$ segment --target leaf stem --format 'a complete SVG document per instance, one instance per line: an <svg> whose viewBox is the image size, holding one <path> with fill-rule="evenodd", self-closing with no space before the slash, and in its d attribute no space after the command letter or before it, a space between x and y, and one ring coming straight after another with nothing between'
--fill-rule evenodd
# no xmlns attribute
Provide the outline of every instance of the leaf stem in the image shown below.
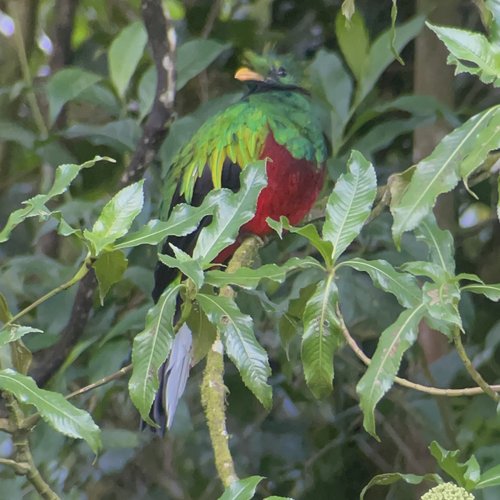
<svg viewBox="0 0 500 500"><path fill-rule="evenodd" d="M91 267L91 260L88 256L79 269L71 279L55 288L51 290L15 315L1 327L4 328L16 322L20 318L34 309L44 302L61 292L71 287L83 278L89 271Z"/></svg>
<svg viewBox="0 0 500 500"><path fill-rule="evenodd" d="M453 338L454 344L458 354L471 378L477 383L482 392L483 392L491 398L497 403L500 401L500 397L497 393L495 389L486 382L478 371L474 367L471 361L466 352L463 344L461 338L461 333L459 328L456 328L453 334Z"/></svg>
<svg viewBox="0 0 500 500"><path fill-rule="evenodd" d="M201 396L214 453L217 472L224 486L228 487L238 479L229 447L229 436L227 431L225 410L227 389L224 384L223 376L224 372L224 348L218 331L215 340L208 354L201 389ZM257 236L251 236L244 240L240 247L236 250L227 267L226 272L231 273L242 267L251 265L262 242ZM229 286L225 286L220 290L219 295L233 298L236 292Z"/></svg>
<svg viewBox="0 0 500 500"><path fill-rule="evenodd" d="M476 387L456 389L448 389L422 385L400 377L395 377L395 382L400 385L414 390L436 396L453 397L457 397L478 395L486 392L482 386ZM367 357L351 335L345 324L342 316L339 310L337 310L343 335L348 345L359 359L367 366L369 366L371 362L371 358ZM500 392L500 385L489 385L483 380L484 383L493 394L498 397L496 393Z"/></svg>

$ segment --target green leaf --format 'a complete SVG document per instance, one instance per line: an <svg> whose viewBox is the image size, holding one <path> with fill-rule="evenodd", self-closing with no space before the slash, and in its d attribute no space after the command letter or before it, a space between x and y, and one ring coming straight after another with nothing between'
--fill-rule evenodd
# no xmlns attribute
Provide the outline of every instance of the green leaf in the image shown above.
<svg viewBox="0 0 500 500"><path fill-rule="evenodd" d="M409 41L416 37L421 30L425 19L422 15L414 18L409 21L398 26L395 30L395 40L392 44L393 34L393 30L389 29L380 35L374 42L370 48L362 76L355 97L355 106L356 108L372 89L380 76L390 63L394 61L393 49L398 53L404 48Z"/></svg>
<svg viewBox="0 0 500 500"><path fill-rule="evenodd" d="M47 96L49 108L49 123L53 124L62 108L67 102L76 98L84 91L102 79L99 75L84 70L76 67L74 68L64 68L55 73L49 80L46 87Z"/></svg>
<svg viewBox="0 0 500 500"><path fill-rule="evenodd" d="M15 324L11 324L0 328L0 346L1 346L19 339L23 336L29 333L43 333L43 331L39 329L28 326L24 326Z"/></svg>
<svg viewBox="0 0 500 500"><path fill-rule="evenodd" d="M308 224L305 226L297 227L291 226L286 216L281 216L279 222L267 217L266 221L271 228L276 231L280 238L282 238L283 230L302 236L307 239L322 256L327 266L331 268L332 262L332 258L333 248L331 242L323 240L319 234L316 228L313 224Z"/></svg>
<svg viewBox="0 0 500 500"><path fill-rule="evenodd" d="M213 219L210 224L202 229L193 252L193 258L198 259L205 264L211 263L221 251L235 241L241 226L250 220L254 215L258 196L263 188L267 183L265 161L257 161L246 166L240 176L241 188L236 194L229 190L225 190L225 196L215 208Z"/></svg>
<svg viewBox="0 0 500 500"><path fill-rule="evenodd" d="M428 246L430 253L431 261L441 267L448 275L454 275L455 271L454 246L453 236L450 231L441 229L437 224L434 214L430 213L425 219L423 219L415 231L416 238L423 241Z"/></svg>
<svg viewBox="0 0 500 500"><path fill-rule="evenodd" d="M113 243L119 238L127 233L133 221L142 209L144 197L143 196L143 180L121 189L104 207L93 226L92 231L84 230L84 237L90 244L93 251L93 255L98 256L104 248Z"/></svg>
<svg viewBox="0 0 500 500"><path fill-rule="evenodd" d="M348 266L353 268L359 271L368 273L375 286L387 292L392 293L403 307L409 308L417 306L421 301L421 291L415 278L409 274L396 271L386 260L366 260L359 258L353 259L341 262L337 267Z"/></svg>
<svg viewBox="0 0 500 500"><path fill-rule="evenodd" d="M244 383L253 393L265 408L269 409L272 404L272 390L267 380L271 374L267 353L255 337L252 318L239 310L233 299L225 297L202 294L198 294L196 298L199 304L211 322L219 329L223 343L228 355L238 369Z"/></svg>
<svg viewBox="0 0 500 500"><path fill-rule="evenodd" d="M0 321L4 323L8 322L12 317L7 301L5 297L1 292L0 294Z"/></svg>
<svg viewBox="0 0 500 500"><path fill-rule="evenodd" d="M487 284L481 283L483 284L476 284L468 285L461 287L461 292L470 292L486 296L489 300L497 302L500 300L500 284Z"/></svg>
<svg viewBox="0 0 500 500"><path fill-rule="evenodd" d="M108 61L111 80L121 98L123 98L130 81L143 54L145 46L147 42L147 34L142 22L137 21L124 28L112 42L108 52Z"/></svg>
<svg viewBox="0 0 500 500"><path fill-rule="evenodd" d="M158 371L161 365L168 357L174 337L173 320L176 308L177 297L182 285L173 282L162 294L157 303L147 313L144 330L134 338L132 353L133 370L129 383L129 391L131 400L140 413L143 420L151 425L155 425L149 417L150 409L159 386Z"/></svg>
<svg viewBox="0 0 500 500"><path fill-rule="evenodd" d="M100 430L92 419L89 413L75 407L64 398L61 394L38 388L34 381L29 377L18 373L10 369L0 370L0 388L14 395L19 402L35 406L43 419L52 427L59 432L67 436L85 440L96 454L101 447Z"/></svg>
<svg viewBox="0 0 500 500"><path fill-rule="evenodd" d="M435 26L427 22L426 24L438 37L446 46L450 53L447 60L448 64L452 64L456 65L455 74L466 73L477 75L483 83L487 84L491 83L496 87L500 87L500 47L496 44L490 42L483 34L455 28Z"/></svg>
<svg viewBox="0 0 500 500"><path fill-rule="evenodd" d="M256 489L258 485L264 478L260 476L251 476L246 478L235 481L229 486L219 498L219 500L252 500L254 496Z"/></svg>
<svg viewBox="0 0 500 500"><path fill-rule="evenodd" d="M396 321L382 332L375 352L369 366L357 385L356 390L360 397L360 404L363 414L363 423L365 430L378 440L376 432L375 408L379 401L392 386L399 369L403 354L413 345L417 338L418 330L418 325L424 314L425 310L424 305L420 305L412 309L408 309L402 312Z"/></svg>
<svg viewBox="0 0 500 500"><path fill-rule="evenodd" d="M394 217L393 234L395 241L399 242L402 233L414 229L426 215L430 213L438 195L449 191L455 187L459 180L463 163L472 154L478 163L472 166L468 164L466 175L481 164L491 148L491 141L487 139L492 135L498 134L497 130L500 124L500 106L494 106L474 116L450 133L441 141L430 155L419 162L400 200L391 200L391 211Z"/></svg>
<svg viewBox="0 0 500 500"><path fill-rule="evenodd" d="M0 139L3 141L12 141L17 143L27 149L32 149L36 138L35 134L31 131L22 127L14 122L6 121L1 120L0 123Z"/></svg>
<svg viewBox="0 0 500 500"><path fill-rule="evenodd" d="M178 90L182 89L187 82L207 68L219 55L230 47L230 43L223 44L214 40L206 39L195 39L185 43L178 48L176 57L177 63L176 72L177 70L177 81L176 86Z"/></svg>
<svg viewBox="0 0 500 500"><path fill-rule="evenodd" d="M140 115L138 120L142 120L150 111L154 101L157 83L157 75L155 66L151 65L144 73L140 79L137 91L138 95Z"/></svg>
<svg viewBox="0 0 500 500"><path fill-rule="evenodd" d="M324 280L319 282L314 293L308 301L305 307L303 319L304 325L304 332L302 340L301 354L305 377L308 386L315 397L320 398L324 397L331 393L333 386L334 368L333 357L343 338L336 310L338 303L338 290L334 280L334 274L330 273Z"/></svg>
<svg viewBox="0 0 500 500"><path fill-rule="evenodd" d="M12 230L18 225L26 219L32 217L39 217L46 218L52 213L45 205L49 200L65 192L71 183L82 169L92 167L97 161L105 161L114 162L112 158L96 156L93 160L80 164L65 164L57 167L53 184L47 194L39 194L23 202L26 207L15 211L10 214L6 224L0 232L0 243L7 241Z"/></svg>
<svg viewBox="0 0 500 500"><path fill-rule="evenodd" d="M335 262L352 241L357 237L369 215L376 195L376 178L375 171L371 163L358 152L353 150L348 161L348 172L340 177L336 184L334 189L327 202L325 221L323 228L323 237L333 245L333 251L332 255Z"/></svg>
<svg viewBox="0 0 500 500"><path fill-rule="evenodd" d="M313 267L324 269L318 261L311 257L299 258L295 257L290 259L281 265L271 264L265 264L255 269L246 267L241 267L232 272L216 270L210 270L205 273L205 282L214 286L219 287L227 285L235 285L247 289L255 289L262 280L267 279L276 283L283 283L288 273L294 270Z"/></svg>
<svg viewBox="0 0 500 500"><path fill-rule="evenodd" d="M460 300L460 290L456 281L449 281L438 283L433 283L427 282L422 285L423 297L426 308L427 316L435 320L431 326L451 338L456 327L463 330L461 317L458 309L458 305Z"/></svg>
<svg viewBox="0 0 500 500"><path fill-rule="evenodd" d="M167 236L183 236L192 232L197 228L200 222L205 216L213 214L216 207L224 202L229 193L225 190L218 190L210 193L206 196L203 202L198 208L184 203L176 205L173 209L167 221L163 221L156 219L150 221L138 231L128 234L112 246L116 249L130 248L144 244L152 245L156 245L164 241Z"/></svg>
<svg viewBox="0 0 500 500"><path fill-rule="evenodd" d="M480 468L476 458L473 454L465 463L458 462L459 450L449 451L443 448L434 440L429 447L429 449L432 455L437 461L440 467L455 480L458 485L469 491L473 490L478 482L480 481Z"/></svg>
<svg viewBox="0 0 500 500"><path fill-rule="evenodd" d="M496 486L500 486L500 464L493 467L482 473L478 482L476 484L474 488L479 489Z"/></svg>
<svg viewBox="0 0 500 500"><path fill-rule="evenodd" d="M126 269L127 269L128 261L122 251L115 250L110 252L106 252L100 255L94 263L93 267L95 271L99 287L99 293L101 305L103 305L104 299L112 285L120 281Z"/></svg>
<svg viewBox="0 0 500 500"><path fill-rule="evenodd" d="M336 18L336 34L339 45L343 55L356 80L360 80L363 74L364 67L366 63L369 50L369 37L364 20L361 14L356 11L350 19L350 21L346 20L340 12Z"/></svg>
<svg viewBox="0 0 500 500"><path fill-rule="evenodd" d="M367 490L372 487L377 485L382 486L390 485L401 480L409 484L416 485L424 481L431 481L439 484L443 482L442 478L436 474L428 474L422 475L408 474L396 473L385 473L374 476L370 481L363 489L360 495L360 500L364 500Z"/></svg>
<svg viewBox="0 0 500 500"><path fill-rule="evenodd" d="M201 288L204 282L204 275L199 260L193 258L188 254L171 244L170 245L174 252L175 257L165 254L159 254L158 257L160 261L168 267L178 269L186 276L193 281L197 289Z"/></svg>
<svg viewBox="0 0 500 500"><path fill-rule="evenodd" d="M392 0L391 15L391 50L395 59L402 65L404 65L404 61L402 59L396 46L396 25L398 9L397 8L397 0Z"/></svg>

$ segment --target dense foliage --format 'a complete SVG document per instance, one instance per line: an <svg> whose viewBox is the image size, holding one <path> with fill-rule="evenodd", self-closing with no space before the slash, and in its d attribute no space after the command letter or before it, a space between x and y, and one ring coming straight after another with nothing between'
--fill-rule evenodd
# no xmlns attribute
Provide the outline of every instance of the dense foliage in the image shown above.
<svg viewBox="0 0 500 500"><path fill-rule="evenodd" d="M0 478L5 498L35 498L47 485L63 498L248 498L275 495L297 498L382 498L417 498L437 483L454 482L445 488L488 500L500 495L498 386L489 386L498 379L500 274L499 187L500 105L496 104L500 79L500 7L496 0L448 6L461 24L448 28L411 2L291 2L277 1L163 2L177 33L175 120L141 181L126 176L146 141L157 87L157 71L138 0L94 1L1 1L0 150L0 387L3 397L0 418ZM166 220L158 220L161 183L176 152L207 117L240 98L242 90L231 77L248 48L262 52L270 42L279 51L293 54L308 86L331 149L324 193L309 221L295 228L284 218L269 223L277 235L263 243L251 239L228 273L211 266L212 259L236 237L239 227L250 219L266 179L260 164L245 167L240 192L214 191L199 208L180 204ZM139 413L146 422L158 382L156 373L169 351L177 326L172 323L178 294L184 299L183 315L195 335L195 365L172 431L163 439L139 430ZM205 388L199 402L205 358L219 337L227 354L224 377L230 447L239 478L223 494L205 421L217 411ZM208 214L214 219L203 231L192 255L159 256L164 263L179 268L187 279L171 284L153 307L150 297L158 244L168 235L186 235ZM418 66L414 40L425 35L441 41L458 76L449 82L439 76L447 67ZM456 105L413 92L412 80L433 78L455 96ZM441 126L428 152L419 155L415 131ZM83 282L87 288L88 316L73 306ZM70 4L75 5L74 17L57 14ZM217 376L217 365L211 365L204 377ZM107 384L89 385L105 377Z"/></svg>

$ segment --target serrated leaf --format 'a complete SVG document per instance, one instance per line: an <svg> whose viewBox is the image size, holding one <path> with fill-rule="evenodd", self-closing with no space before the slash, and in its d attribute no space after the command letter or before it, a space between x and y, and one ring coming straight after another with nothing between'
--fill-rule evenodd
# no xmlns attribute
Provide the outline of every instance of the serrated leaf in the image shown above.
<svg viewBox="0 0 500 500"><path fill-rule="evenodd" d="M333 386L334 368L333 357L343 338L336 310L338 303L338 290L334 280L334 276L332 272L324 280L319 282L314 293L308 301L305 307L303 319L304 325L304 332L302 340L301 354L305 377L308 386L315 397L321 398L331 393Z"/></svg>
<svg viewBox="0 0 500 500"><path fill-rule="evenodd" d="M454 247L453 237L450 231L441 229L437 224L434 214L430 213L425 219L423 219L415 231L416 238L423 241L428 246L430 254L431 261L441 267L444 271L450 275L454 275L455 270Z"/></svg>
<svg viewBox="0 0 500 500"><path fill-rule="evenodd" d="M93 266L98 281L100 302L102 306L104 299L112 285L120 281L128 265L128 260L125 256L122 251L115 250L110 252L106 252L100 255L94 263Z"/></svg>
<svg viewBox="0 0 500 500"><path fill-rule="evenodd" d="M219 500L252 500L254 496L256 489L258 485L264 478L261 476L251 476L244 479L240 479L232 483L229 487L225 489L224 493L219 497Z"/></svg>
<svg viewBox="0 0 500 500"><path fill-rule="evenodd" d="M500 486L500 464L493 467L482 473L478 482L476 484L474 488L479 489L496 486Z"/></svg>
<svg viewBox="0 0 500 500"><path fill-rule="evenodd" d="M462 163L472 154L478 163L474 166L468 162L466 176L482 163L491 149L490 135L499 136L498 145L500 145L500 106L494 106L474 116L462 125L454 130L441 141L430 155L419 162L403 194L399 200L392 200L390 208L394 218L393 231L394 240L398 243L403 232L413 230L431 210L434 205L438 195L449 191L455 187L461 176ZM483 130L490 131L483 134Z"/></svg>
<svg viewBox="0 0 500 500"><path fill-rule="evenodd" d="M158 371L161 365L168 357L172 344L174 336L173 320L176 308L177 297L182 285L173 282L162 294L157 303L147 313L144 330L134 338L132 353L133 370L129 383L129 391L132 402L141 414L141 418L146 422L155 426L149 416L150 409L159 386Z"/></svg>
<svg viewBox="0 0 500 500"><path fill-rule="evenodd" d="M203 218L208 215L212 215L216 207L223 202L230 193L226 190L217 190L208 194L201 205L197 207L182 203L175 206L167 220L163 221L156 219L150 221L138 231L128 234L112 246L116 249L131 248L143 244L156 245L165 240L166 236L183 236L192 232L196 229Z"/></svg>
<svg viewBox="0 0 500 500"><path fill-rule="evenodd" d="M231 45L227 43L223 44L214 40L206 39L195 39L182 44L177 51L177 65L176 69L177 73L177 80L176 84L177 90L183 88L186 83L205 69L223 52L228 49Z"/></svg>
<svg viewBox="0 0 500 500"><path fill-rule="evenodd" d="M100 430L92 419L89 413L77 408L67 401L61 394L38 388L33 379L27 376L18 373L10 369L0 370L0 388L14 395L21 403L34 405L43 419L52 427L59 432L67 436L85 440L96 454L101 447Z"/></svg>
<svg viewBox="0 0 500 500"><path fill-rule="evenodd" d="M423 300L426 307L426 314L435 320L431 326L451 338L456 327L463 330L461 317L458 309L458 305L460 300L460 290L456 281L452 280L440 283L432 283L428 282L424 283L422 288L423 294Z"/></svg>
<svg viewBox="0 0 500 500"><path fill-rule="evenodd" d="M52 198L65 192L71 183L82 169L92 167L97 161L106 161L115 162L112 158L96 156L93 160L80 164L64 164L57 167L54 179L54 183L47 194L39 194L23 202L27 207L15 211L10 214L6 224L0 233L0 243L7 241L12 230L27 218L38 216L39 217L48 217L52 212L44 205Z"/></svg>
<svg viewBox="0 0 500 500"><path fill-rule="evenodd" d="M381 260L366 260L359 258L343 261L338 267L348 266L360 271L368 273L375 286L394 295L400 304L404 307L409 308L414 307L421 302L421 291L415 278L409 274L396 271L387 261Z"/></svg>
<svg viewBox="0 0 500 500"><path fill-rule="evenodd" d="M279 222L267 217L266 221L271 228L276 231L280 238L282 238L283 230L299 235L307 239L320 254L329 268L332 264L332 256L333 248L331 243L322 239L316 228L313 224L308 224L304 226L298 227L291 226L286 216L281 216Z"/></svg>
<svg viewBox="0 0 500 500"><path fill-rule="evenodd" d="M360 496L360 500L364 500L367 490L374 486L378 485L383 486L390 485L401 480L409 484L416 485L424 481L431 481L439 484L443 482L442 478L437 474L428 474L422 475L396 473L385 473L374 476L361 492Z"/></svg>
<svg viewBox="0 0 500 500"><path fill-rule="evenodd" d="M212 323L219 329L226 352L239 371L243 381L265 408L269 409L272 404L272 390L267 381L271 373L267 354L256 338L253 329L253 321L251 317L241 312L233 300L226 297L197 294L198 303Z"/></svg>
<svg viewBox="0 0 500 500"><path fill-rule="evenodd" d="M92 231L84 230L84 237L90 244L93 250L93 255L98 256L105 247L114 243L117 239L126 234L135 218L139 214L142 209L144 199L143 192L143 179L120 190L104 207L93 226Z"/></svg>
<svg viewBox="0 0 500 500"><path fill-rule="evenodd" d="M414 308L403 311L395 322L383 331L378 342L376 350L369 366L357 385L356 390L360 397L360 404L363 414L363 425L366 431L378 440L376 432L375 408L380 400L392 386L399 369L403 354L413 345L417 338L418 330L418 325L424 314L425 306L421 304Z"/></svg>
<svg viewBox="0 0 500 500"><path fill-rule="evenodd" d="M234 242L238 234L240 227L251 219L255 212L257 199L261 191L267 183L265 161L258 161L247 165L243 170L240 179L241 185L240 189L236 194L228 190L223 190L226 194L216 206L211 224L202 229L193 252L193 258L198 259L205 264L211 263L221 251Z"/></svg>
<svg viewBox="0 0 500 500"><path fill-rule="evenodd" d="M476 284L468 285L461 287L461 292L471 292L477 294L481 294L487 297L489 300L497 302L500 300L500 284L487 284L481 283L483 284Z"/></svg>
<svg viewBox="0 0 500 500"><path fill-rule="evenodd" d="M43 333L43 331L39 329L28 326L24 326L15 324L11 324L0 328L0 346L4 345L8 343L13 342L19 339L25 335L31 333Z"/></svg>
<svg viewBox="0 0 500 500"><path fill-rule="evenodd" d="M120 97L123 97L138 64L143 54L145 46L147 42L147 34L142 22L137 21L129 25L122 30L112 42L108 52L108 61L111 80L117 91Z"/></svg>
<svg viewBox="0 0 500 500"><path fill-rule="evenodd" d="M369 215L376 195L376 178L375 171L371 163L363 157L361 153L353 150L348 161L348 172L340 177L336 184L334 189L327 202L325 221L323 228L323 237L333 245L333 262L339 257L353 240L357 237Z"/></svg>
<svg viewBox="0 0 500 500"><path fill-rule="evenodd" d="M469 491L475 488L480 479L480 468L476 458L473 454L465 463L458 462L459 450L449 451L443 448L434 440L429 447L429 449L432 455L437 461L440 467L455 480L458 485Z"/></svg>
<svg viewBox="0 0 500 500"><path fill-rule="evenodd" d="M199 260L195 259L175 246L171 245L172 248L175 254L175 257L165 254L159 254L158 257L160 261L168 267L179 269L182 273L193 281L197 289L201 288L204 282L204 275Z"/></svg>
<svg viewBox="0 0 500 500"><path fill-rule="evenodd" d="M318 261L311 257L299 258L295 257L290 259L282 265L272 264L266 264L256 268L241 267L232 272L216 270L210 270L205 273L205 282L214 286L219 287L226 285L235 285L247 289L255 289L262 280L266 279L280 284L284 282L288 273L294 270L311 267L324 268Z"/></svg>
<svg viewBox="0 0 500 500"><path fill-rule="evenodd" d="M53 124L62 108L66 103L78 97L84 91L102 79L100 75L76 67L74 68L64 68L58 71L50 77L46 87L47 96L49 108L49 123Z"/></svg>
<svg viewBox="0 0 500 500"><path fill-rule="evenodd" d="M500 87L500 48L498 44L491 43L483 34L456 28L437 26L427 22L426 24L438 37L446 46L450 53L447 60L448 64L452 64L456 65L455 75L464 72L478 76L482 82L487 84L491 83L496 87Z"/></svg>
<svg viewBox="0 0 500 500"><path fill-rule="evenodd" d="M366 64L369 48L369 37L363 17L360 13L355 13L348 22L339 12L336 18L336 28L335 30L338 42L343 55L356 80L360 80L363 74L364 66Z"/></svg>

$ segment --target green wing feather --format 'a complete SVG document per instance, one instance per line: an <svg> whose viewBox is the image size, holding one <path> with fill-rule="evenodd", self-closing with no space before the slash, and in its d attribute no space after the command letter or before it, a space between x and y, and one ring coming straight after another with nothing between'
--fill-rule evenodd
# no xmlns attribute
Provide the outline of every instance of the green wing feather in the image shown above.
<svg viewBox="0 0 500 500"><path fill-rule="evenodd" d="M286 147L293 157L316 162L318 166L326 160L326 148L320 127L313 116L309 99L300 93L289 91L271 91L251 94L205 122L186 145L181 149L174 159L167 185L171 186L181 181L180 192L188 203L191 201L196 180L202 175L205 166L210 167L214 188L221 188L223 161L228 158L242 168L259 158L269 131L272 132L277 143Z"/></svg>

